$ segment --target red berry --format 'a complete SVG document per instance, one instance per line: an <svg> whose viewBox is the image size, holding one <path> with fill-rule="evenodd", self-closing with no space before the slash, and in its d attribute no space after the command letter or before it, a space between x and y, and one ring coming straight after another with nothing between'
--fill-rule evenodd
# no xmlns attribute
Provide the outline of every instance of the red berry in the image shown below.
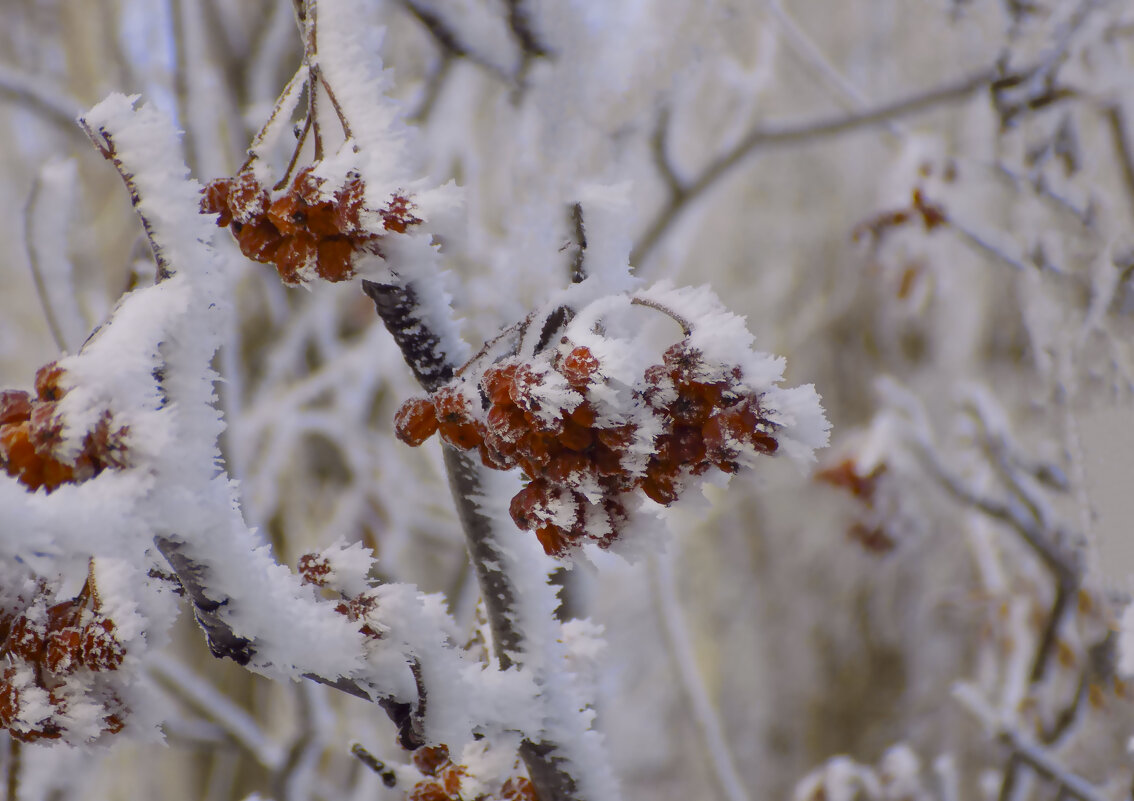
<svg viewBox="0 0 1134 801"><path fill-rule="evenodd" d="M415 767L424 775L435 778L445 766L450 764L448 748L443 745L422 747L413 752L412 761Z"/></svg>
<svg viewBox="0 0 1134 801"><path fill-rule="evenodd" d="M36 373L34 383L38 400L43 401L58 401L66 391L60 385L60 381L65 372L63 368L53 361L39 368Z"/></svg>
<svg viewBox="0 0 1134 801"><path fill-rule="evenodd" d="M395 416L395 434L402 442L415 447L420 445L430 438L438 429L438 421L435 406L431 400L424 398L413 398L402 404Z"/></svg>
<svg viewBox="0 0 1134 801"><path fill-rule="evenodd" d="M50 672L61 675L73 672L78 666L81 656L81 646L82 634L80 628L70 626L48 633L46 641L44 665Z"/></svg>
<svg viewBox="0 0 1134 801"><path fill-rule="evenodd" d="M267 220L257 220L257 221L233 226L234 234L242 253L249 259L262 263L270 262L276 257L276 253L282 242L282 238L278 230Z"/></svg>
<svg viewBox="0 0 1134 801"><path fill-rule="evenodd" d="M113 633L114 626L112 621L98 614L96 618L83 627L83 636L81 650L82 663L91 670L98 671L116 670L125 659L125 649Z"/></svg>
<svg viewBox="0 0 1134 801"><path fill-rule="evenodd" d="M598 373L600 365L598 359L594 357L590 349L583 346L578 346L573 349L563 358L559 369L572 387L580 391L594 381Z"/></svg>
<svg viewBox="0 0 1134 801"><path fill-rule="evenodd" d="M571 542L565 531L553 525L549 524L537 529L536 536L548 556L559 557L566 555L570 548Z"/></svg>
<svg viewBox="0 0 1134 801"><path fill-rule="evenodd" d="M234 221L244 225L252 224L261 221L267 211L270 201L268 192L251 171L245 171L234 177L229 185L228 194L228 205Z"/></svg>
<svg viewBox="0 0 1134 801"><path fill-rule="evenodd" d="M31 410L31 402L30 395L26 392L15 390L0 391L0 426L28 420Z"/></svg>

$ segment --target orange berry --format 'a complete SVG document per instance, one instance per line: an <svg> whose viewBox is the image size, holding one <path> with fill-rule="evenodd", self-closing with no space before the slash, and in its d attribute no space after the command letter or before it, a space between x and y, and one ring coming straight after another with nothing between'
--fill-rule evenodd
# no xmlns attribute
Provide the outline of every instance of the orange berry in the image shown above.
<svg viewBox="0 0 1134 801"><path fill-rule="evenodd" d="M100 671L117 669L125 659L125 649L113 633L114 627L113 621L98 614L93 620L83 627L83 634L81 656L83 664L91 670Z"/></svg>
<svg viewBox="0 0 1134 801"><path fill-rule="evenodd" d="M267 217L274 227L284 236L291 236L306 228L307 212L307 204L290 191L273 201L268 208Z"/></svg>
<svg viewBox="0 0 1134 801"><path fill-rule="evenodd" d="M560 443L571 450L579 452L586 450L592 443L594 438L591 429L581 426L568 418L557 438Z"/></svg>
<svg viewBox="0 0 1134 801"><path fill-rule="evenodd" d="M449 755L448 748L444 745L422 747L413 752L412 759L413 764L422 774L435 778L449 762Z"/></svg>
<svg viewBox="0 0 1134 801"><path fill-rule="evenodd" d="M395 433L399 440L413 447L419 446L431 437L438 429L436 410L432 401L426 398L412 398L401 405L394 417Z"/></svg>
<svg viewBox="0 0 1134 801"><path fill-rule="evenodd" d="M672 476L663 468L657 466L647 470L646 476L641 480L641 487L644 493L652 500L664 506L668 506L676 500L678 496L677 488Z"/></svg>
<svg viewBox="0 0 1134 801"><path fill-rule="evenodd" d="M535 533L547 556L560 557L566 555L571 544L568 534L562 528L549 524L539 528Z"/></svg>
<svg viewBox="0 0 1134 801"><path fill-rule="evenodd" d="M304 583L321 587L326 586L328 577L332 572L331 566L322 555L315 553L308 553L301 556L297 564L297 569Z"/></svg>
<svg viewBox="0 0 1134 801"><path fill-rule="evenodd" d="M583 346L578 346L573 349L563 358L559 369L571 386L577 390L581 390L594 381L600 367L598 359L594 357L590 349Z"/></svg>
<svg viewBox="0 0 1134 801"><path fill-rule="evenodd" d="M259 220L252 223L234 223L233 228L234 234L242 253L249 259L262 263L269 263L275 258L282 241L279 231L269 222L265 220Z"/></svg>
<svg viewBox="0 0 1134 801"><path fill-rule="evenodd" d="M228 199L232 180L228 178L220 178L210 182L201 189L200 211L204 214L227 214L230 221L231 215L228 209ZM227 222L222 224L217 222L222 228Z"/></svg>
<svg viewBox="0 0 1134 801"><path fill-rule="evenodd" d="M228 195L228 207L232 214L233 220L243 225L253 224L261 221L267 211L270 201L269 193L250 170L236 175L229 184Z"/></svg>
<svg viewBox="0 0 1134 801"><path fill-rule="evenodd" d="M31 399L29 393L15 390L0 391L0 426L28 420L31 412Z"/></svg>
<svg viewBox="0 0 1134 801"><path fill-rule="evenodd" d="M60 387L59 382L65 372L56 362L52 361L37 370L34 383L38 400L43 401L58 401L66 391Z"/></svg>
<svg viewBox="0 0 1134 801"><path fill-rule="evenodd" d="M59 630L50 632L46 638L44 666L51 672L57 674L67 674L72 672L77 668L81 654L81 644L82 632L76 627L70 626Z"/></svg>
<svg viewBox="0 0 1134 801"><path fill-rule="evenodd" d="M338 282L347 280L354 276L353 265L354 247L349 240L344 237L336 236L319 240L317 247L317 274L329 282Z"/></svg>

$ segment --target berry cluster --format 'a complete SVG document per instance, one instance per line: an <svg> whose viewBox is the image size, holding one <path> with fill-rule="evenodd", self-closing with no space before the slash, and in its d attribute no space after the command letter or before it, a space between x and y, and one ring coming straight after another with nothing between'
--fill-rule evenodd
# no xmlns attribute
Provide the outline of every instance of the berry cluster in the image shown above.
<svg viewBox="0 0 1134 801"><path fill-rule="evenodd" d="M412 202L397 193L370 223L365 205L365 184L359 175L351 173L339 189L331 191L326 180L315 175L311 166L298 171L285 192L272 192L263 184L251 168L245 168L234 177L213 180L202 191L201 212L218 215L217 224L222 227L230 226L242 252L253 261L273 264L286 284L300 284L317 276L332 283L352 278L354 254L368 248L374 249L382 234L372 232L379 220L385 232L404 233L408 227L422 222L412 214Z"/></svg>
<svg viewBox="0 0 1134 801"><path fill-rule="evenodd" d="M879 497L880 482L884 479L888 468L885 462L880 463L867 473L860 472L861 468L853 459L849 458L815 473L815 479L848 492L860 502L863 512L847 529L847 537L867 550L879 554L888 553L896 547L897 541L888 529L894 510Z"/></svg>
<svg viewBox="0 0 1134 801"><path fill-rule="evenodd" d="M416 447L438 431L443 440L460 449L478 449L484 465L503 470L519 467L529 482L510 502L511 517L522 530L534 530L547 554L561 557L588 539L609 548L628 518L627 502L636 490L663 506L675 502L690 477L702 475L713 467L732 474L759 454L773 454L779 447L759 394L744 385L740 367L709 362L685 338L664 352L662 363L649 366L629 394L616 392L607 382L601 362L588 347L576 345L565 336L550 358L526 361L511 356L484 370L473 395L468 380L460 377L428 398L410 399L395 416L395 433L403 441Z"/></svg>
<svg viewBox="0 0 1134 801"><path fill-rule="evenodd" d="M27 392L12 390L0 391L0 467L33 491L43 486L48 493L68 482L78 483L92 478L107 468L123 468L127 466L127 454L124 443L127 427L114 428L111 413L105 412L94 428L84 436L80 453L72 458L63 454L59 446L63 444L63 421L58 412L58 403L66 392L59 384L65 371L53 362L37 370L35 381L36 397L32 398Z"/></svg>
<svg viewBox="0 0 1134 801"><path fill-rule="evenodd" d="M5 666L0 676L0 729L7 729L13 738L26 742L60 738L65 734L67 717L74 701L95 701L101 708L100 732L114 734L121 730L127 710L112 692L93 692L87 680L91 675L117 670L124 661L125 649L117 637L113 621L101 613L92 579L88 579L80 594L71 600L48 605L54 593L42 581L30 597L19 598L16 607L0 610L0 656Z"/></svg>
<svg viewBox="0 0 1134 801"><path fill-rule="evenodd" d="M414 752L412 759L414 765L425 777L406 792L406 801L537 801L534 786L526 776L514 775L504 781L498 794L469 796L460 794L462 779L469 775L468 768L451 762L447 746L423 747Z"/></svg>
<svg viewBox="0 0 1134 801"><path fill-rule="evenodd" d="M308 553L301 556L297 564L298 571L303 582L321 588L325 588L337 591L341 599L335 606L335 611L352 621L361 623L359 631L371 639L380 639L381 634L366 622L367 615L376 608L376 600L367 590L355 596L348 595L337 582L335 572L327 557L320 553Z"/></svg>

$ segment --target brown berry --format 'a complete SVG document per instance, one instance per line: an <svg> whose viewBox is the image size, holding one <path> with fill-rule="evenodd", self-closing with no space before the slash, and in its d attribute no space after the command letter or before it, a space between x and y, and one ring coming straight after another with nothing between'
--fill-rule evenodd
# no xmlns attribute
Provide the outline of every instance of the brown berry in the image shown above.
<svg viewBox="0 0 1134 801"><path fill-rule="evenodd" d="M28 420L31 410L31 401L29 393L15 390L0 391L0 426Z"/></svg>
<svg viewBox="0 0 1134 801"><path fill-rule="evenodd" d="M413 447L419 446L431 437L438 429L438 422L434 403L426 398L412 398L401 405L394 417L395 433L399 440Z"/></svg>
<svg viewBox="0 0 1134 801"><path fill-rule="evenodd" d="M571 386L577 390L581 390L594 381L598 373L600 365L598 360L589 349L583 346L576 346L562 360L559 369Z"/></svg>
<svg viewBox="0 0 1134 801"><path fill-rule="evenodd" d="M444 745L422 747L413 752L412 759L414 766L424 775L435 778L445 766L450 764L448 748Z"/></svg>
<svg viewBox="0 0 1134 801"><path fill-rule="evenodd" d="M60 387L60 381L65 372L57 363L53 361L39 368L36 373L34 383L38 401L58 401L66 391Z"/></svg>
<svg viewBox="0 0 1134 801"><path fill-rule="evenodd" d="M79 628L70 626L59 630L50 632L47 636L46 640L44 665L48 671L61 675L71 673L78 666L81 656L81 644L82 634Z"/></svg>
<svg viewBox="0 0 1134 801"><path fill-rule="evenodd" d="M354 275L352 259L354 252L354 248L350 241L344 237L334 236L319 240L317 248L317 274L322 278L330 282L339 282L350 279Z"/></svg>

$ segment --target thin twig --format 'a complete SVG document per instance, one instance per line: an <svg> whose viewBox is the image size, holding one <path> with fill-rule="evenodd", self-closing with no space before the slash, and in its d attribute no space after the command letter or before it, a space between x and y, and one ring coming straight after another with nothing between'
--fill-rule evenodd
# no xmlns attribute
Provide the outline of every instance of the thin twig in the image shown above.
<svg viewBox="0 0 1134 801"><path fill-rule="evenodd" d="M49 331L59 351L66 351L67 344L55 312L40 266L33 240L34 236L34 219L35 207L41 185L41 175L37 173L24 208L24 245L35 288L40 301Z"/></svg>
<svg viewBox="0 0 1134 801"><path fill-rule="evenodd" d="M1080 801L1107 801L1107 797L1096 787L1064 766L1039 744L998 718L996 714L971 686L965 685L955 691L954 696L966 710L992 731L993 736L1009 748L1015 760L1027 765L1041 777L1054 785L1061 792Z"/></svg>
<svg viewBox="0 0 1134 801"><path fill-rule="evenodd" d="M34 76L28 75L0 63L0 94L20 103L25 107L35 112L72 137L80 133L75 124L76 119L83 113L85 106L77 99L72 97L58 87Z"/></svg>
<svg viewBox="0 0 1134 801"><path fill-rule="evenodd" d="M551 54L537 35L531 20L529 11L525 7L528 0L504 0L508 11L508 24L521 49L522 55L521 62L514 77L514 81L517 87L517 93L522 92L526 82L526 78L532 64L536 59L547 57Z"/></svg>
<svg viewBox="0 0 1134 801"><path fill-rule="evenodd" d="M762 126L751 131L734 147L707 166L695 180L681 185L679 192L672 196L646 229L635 247L631 257L631 264L639 266L644 263L665 233L689 204L710 189L725 175L760 148L784 145L800 145L864 128L906 116L931 110L944 104L963 101L977 91L986 88L1001 75L999 68L992 67L955 81L868 109L809 122Z"/></svg>
<svg viewBox="0 0 1134 801"><path fill-rule="evenodd" d="M6 801L18 801L20 781L23 763L22 758L22 743L10 736L6 738L8 742L8 754L6 778Z"/></svg>
<svg viewBox="0 0 1134 801"><path fill-rule="evenodd" d="M252 715L229 699L210 683L173 658L162 654L156 654L147 664L150 672L161 686L194 711L223 730L229 740L238 746L260 765L272 771L276 770L284 763L284 753L279 744L271 741Z"/></svg>
<svg viewBox="0 0 1134 801"><path fill-rule="evenodd" d="M397 778L394 771L367 750L361 744L356 742L351 747L350 751L361 763L381 778L385 787L390 788L397 786Z"/></svg>
<svg viewBox="0 0 1134 801"><path fill-rule="evenodd" d="M682 330L685 337L689 337L693 330L692 325L687 319L668 307L658 302L651 299L638 296L633 296L630 300L630 304L651 308L664 314L678 323Z"/></svg>
<svg viewBox="0 0 1134 801"><path fill-rule="evenodd" d="M669 131L671 112L667 106L663 106L659 111L658 118L654 133L650 140L651 152L655 165L660 173L669 191L671 198L683 197L686 192L686 183L680 179L669 155L668 149Z"/></svg>
<svg viewBox="0 0 1134 801"><path fill-rule="evenodd" d="M1107 108L1104 113L1121 167L1123 181L1132 210L1134 210L1134 152L1131 147L1124 109L1120 105L1116 104Z"/></svg>
<svg viewBox="0 0 1134 801"><path fill-rule="evenodd" d="M655 608L671 663L691 710L701 736L702 749L720 795L728 801L748 801L749 797L735 765L724 729L716 709L709 696L693 655L694 649L680 605L674 590L674 579L670 555L649 558L649 576Z"/></svg>

